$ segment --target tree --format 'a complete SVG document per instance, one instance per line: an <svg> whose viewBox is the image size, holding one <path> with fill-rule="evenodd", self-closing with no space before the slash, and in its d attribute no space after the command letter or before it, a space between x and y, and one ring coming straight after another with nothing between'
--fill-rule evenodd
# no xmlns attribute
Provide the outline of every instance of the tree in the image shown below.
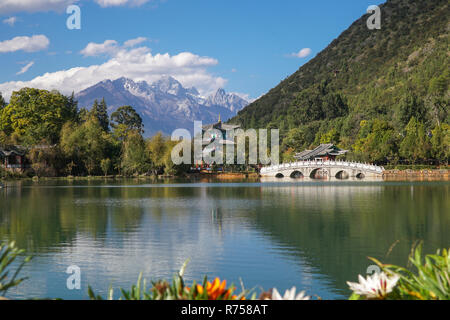
<svg viewBox="0 0 450 320"><path fill-rule="evenodd" d="M2 109L7 105L6 102L3 97L1 91L0 94L0 113Z"/></svg>
<svg viewBox="0 0 450 320"><path fill-rule="evenodd" d="M162 169L165 165L165 156L168 150L168 144L166 140L163 136L161 132L158 132L157 134L147 141L146 147L150 161L155 174Z"/></svg>
<svg viewBox="0 0 450 320"><path fill-rule="evenodd" d="M432 147L431 152L434 158L440 163L448 163L450 155L450 125L445 123L436 126L432 132L431 145Z"/></svg>
<svg viewBox="0 0 450 320"><path fill-rule="evenodd" d="M69 113L77 116L77 119L75 120L79 120L78 117L79 117L78 102L79 101L75 100L75 95L73 91L70 97L68 99L68 105L67 107L69 111Z"/></svg>
<svg viewBox="0 0 450 320"><path fill-rule="evenodd" d="M397 157L397 144L398 142L396 136L395 131L387 121L379 119L375 119L371 122L365 121L361 121L361 127L359 137L353 146L354 151L357 159L370 162L385 163Z"/></svg>
<svg viewBox="0 0 450 320"><path fill-rule="evenodd" d="M107 107L104 97L100 103L99 104L97 100L95 100L93 106L91 110L91 114L95 116L98 120L101 127L105 132L109 132L109 119L107 111Z"/></svg>
<svg viewBox="0 0 450 320"><path fill-rule="evenodd" d="M3 130L8 136L14 132L18 134L26 144L36 144L40 143L44 140L51 144L56 143L59 139L59 134L64 123L76 119L77 115L73 107L73 103L65 96L56 91L51 91L28 88L24 88L13 93L10 100L10 103L1 110L0 119L0 130Z"/></svg>
<svg viewBox="0 0 450 320"><path fill-rule="evenodd" d="M305 135L305 130L302 128L294 128L290 130L289 131L283 141L283 144L282 149L285 150L291 149L296 151L299 152L303 150L308 143L307 143Z"/></svg>
<svg viewBox="0 0 450 320"><path fill-rule="evenodd" d="M30 149L27 155L28 160L30 163L35 175L39 176L43 176L52 177L57 176L63 171L64 167L64 158L62 154L60 149L56 146L41 146L39 147L34 147Z"/></svg>
<svg viewBox="0 0 450 320"><path fill-rule="evenodd" d="M145 142L140 132L136 130L133 130L128 132L122 147L121 164L122 170L124 174L128 175L141 174L147 172L150 168L150 162L147 156L145 148Z"/></svg>
<svg viewBox="0 0 450 320"><path fill-rule="evenodd" d="M433 94L441 96L444 96L448 89L450 76L448 69L447 69L444 74L443 74L438 77L432 78L430 81L429 91L432 95Z"/></svg>
<svg viewBox="0 0 450 320"><path fill-rule="evenodd" d="M400 106L400 120L403 125L409 124L411 117L415 117L416 121L425 122L427 119L427 110L425 106L423 101L419 99L417 95L411 92L407 92L409 93L402 99Z"/></svg>
<svg viewBox="0 0 450 320"><path fill-rule="evenodd" d="M109 143L107 133L104 132L99 123L96 117L92 116L85 122L80 125L70 122L65 124L61 132L61 148L68 159L74 161L78 168L84 167L86 171L89 175L95 173L100 166L101 160L105 158L106 150ZM83 171L79 169L79 174Z"/></svg>
<svg viewBox="0 0 450 320"><path fill-rule="evenodd" d="M320 136L320 143L323 144L330 144L330 143L334 144L338 144L340 139L340 136L338 132L335 128L333 128L326 133Z"/></svg>
<svg viewBox="0 0 450 320"><path fill-rule="evenodd" d="M171 153L172 149L174 148L177 143L176 141L172 141L168 139L166 142L165 152L163 156L164 167L164 171L166 174L173 175L180 175L188 171L190 167L190 164L185 164L175 165L172 160Z"/></svg>
<svg viewBox="0 0 450 320"><path fill-rule="evenodd" d="M333 92L328 86L327 82L322 83L311 87L300 92L294 100L289 112L295 115L295 117L300 125L309 122L317 120L332 119L348 115L349 109L345 97L337 92Z"/></svg>
<svg viewBox="0 0 450 320"><path fill-rule="evenodd" d="M112 164L111 160L108 158L106 159L102 159L100 165L101 168L105 176L106 177L111 168Z"/></svg>
<svg viewBox="0 0 450 320"><path fill-rule="evenodd" d="M120 134L127 133L132 130L136 130L140 133L143 133L143 126L142 119L139 114L135 110L135 109L130 106L121 106L116 111L111 114L111 125L115 130L124 131L123 133L121 132Z"/></svg>
<svg viewBox="0 0 450 320"><path fill-rule="evenodd" d="M425 131L424 124L421 122L417 121L415 117L412 117L405 129L405 136L400 145L400 155L405 158L414 163L420 160L424 160L428 159L431 147L430 143L429 138Z"/></svg>

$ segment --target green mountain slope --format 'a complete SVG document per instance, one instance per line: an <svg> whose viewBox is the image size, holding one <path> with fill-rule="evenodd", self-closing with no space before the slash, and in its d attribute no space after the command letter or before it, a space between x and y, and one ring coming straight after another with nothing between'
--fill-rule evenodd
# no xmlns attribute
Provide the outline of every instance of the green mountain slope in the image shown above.
<svg viewBox="0 0 450 320"><path fill-rule="evenodd" d="M381 5L382 23L380 30L369 30L366 24L369 14L362 16L313 59L262 97L245 108L229 122L239 123L245 128L279 128L282 139L283 160L291 160L294 152L321 143L332 142L352 151L347 158L380 163L393 163L402 162L411 163L448 162L450 152L449 121L449 52L450 10L448 0L389 0Z"/></svg>

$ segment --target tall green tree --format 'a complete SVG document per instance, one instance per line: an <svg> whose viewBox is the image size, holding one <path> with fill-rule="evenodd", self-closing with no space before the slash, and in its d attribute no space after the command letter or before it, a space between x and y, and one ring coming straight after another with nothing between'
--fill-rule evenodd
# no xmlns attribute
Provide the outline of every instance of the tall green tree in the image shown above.
<svg viewBox="0 0 450 320"><path fill-rule="evenodd" d="M15 133L19 135L26 144L36 144L40 143L44 140L48 143L56 143L59 139L59 134L64 123L68 121L74 121L77 117L76 110L69 98L56 91L50 91L31 88L24 88L20 90L13 92L9 104L1 110L0 119L0 130L2 130L8 135Z"/></svg>
<svg viewBox="0 0 450 320"><path fill-rule="evenodd" d="M403 125L407 125L412 117L413 117L418 121L422 122L426 122L427 118L427 110L423 101L414 93L408 92L406 96L402 100L400 106L400 120Z"/></svg>
<svg viewBox="0 0 450 320"><path fill-rule="evenodd" d="M106 152L109 143L107 134L100 125L97 118L91 115L85 122L80 125L70 122L65 124L61 132L61 148L68 159L72 160L76 163L78 170L77 170L80 174L85 172L90 175L99 172L101 161L106 158Z"/></svg>
<svg viewBox="0 0 450 320"><path fill-rule="evenodd" d="M158 132L157 134L148 140L147 139L146 148L155 174L159 171L164 168L166 161L166 154L169 150L168 149L169 145L167 140L163 137L161 132Z"/></svg>
<svg viewBox="0 0 450 320"><path fill-rule="evenodd" d="M116 133L116 136L122 137L126 136L128 132L134 130L140 132L138 133L143 133L143 124L142 119L139 114L135 110L135 109L130 106L120 106L116 111L111 114L111 125Z"/></svg>
<svg viewBox="0 0 450 320"><path fill-rule="evenodd" d="M95 100L91 110L91 114L95 116L98 120L101 127L105 132L109 132L109 124L110 126L109 119L107 109L107 105L104 98L103 98L100 103L96 100Z"/></svg>
<svg viewBox="0 0 450 320"><path fill-rule="evenodd" d="M400 155L407 160L416 163L421 160L424 161L428 159L430 155L431 147L430 140L425 130L424 123L417 121L415 117L412 117L408 124L405 128L405 136L400 145Z"/></svg>
<svg viewBox="0 0 450 320"><path fill-rule="evenodd" d="M136 130L133 130L128 132L123 144L122 148L121 163L122 172L126 175L131 175L147 173L150 169L150 161L147 155L145 144L145 142L140 132Z"/></svg>
<svg viewBox="0 0 450 320"><path fill-rule="evenodd" d="M369 122L365 121L361 121L361 128L359 137L353 146L353 149L357 159L361 161L371 162L384 163L397 158L398 140L395 131L391 125L386 121L378 119Z"/></svg>
<svg viewBox="0 0 450 320"><path fill-rule="evenodd" d="M433 157L441 164L445 163L447 164L449 160L450 156L450 125L445 123L436 126L432 132L431 142L432 148L431 152Z"/></svg>
<svg viewBox="0 0 450 320"><path fill-rule="evenodd" d="M0 110L2 109L7 105L6 102L3 97L1 91L0 94Z"/></svg>

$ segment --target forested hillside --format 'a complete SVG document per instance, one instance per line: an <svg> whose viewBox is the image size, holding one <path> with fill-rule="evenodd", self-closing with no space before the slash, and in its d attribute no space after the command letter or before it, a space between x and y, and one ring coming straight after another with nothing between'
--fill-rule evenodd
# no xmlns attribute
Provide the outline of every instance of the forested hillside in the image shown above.
<svg viewBox="0 0 450 320"><path fill-rule="evenodd" d="M246 128L279 128L282 139L283 160L291 160L294 152L323 143L334 143L343 148L351 150L347 157L356 160L383 163L448 163L450 151L449 100L449 47L450 13L448 0L389 0L381 6L382 21L381 30L369 30L366 24L369 14L362 16L313 59L262 97L245 108L229 122L239 123Z"/></svg>

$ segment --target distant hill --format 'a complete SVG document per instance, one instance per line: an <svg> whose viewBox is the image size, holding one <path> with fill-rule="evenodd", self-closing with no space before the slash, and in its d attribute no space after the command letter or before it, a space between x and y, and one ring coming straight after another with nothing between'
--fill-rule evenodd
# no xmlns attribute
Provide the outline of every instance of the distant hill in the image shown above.
<svg viewBox="0 0 450 320"><path fill-rule="evenodd" d="M145 135L149 136L159 131L170 135L176 128L183 128L193 131L193 120L203 121L205 124L217 122L219 115L225 121L236 115L237 112L249 103L235 94L228 94L222 89L218 89L213 95L203 98L195 88L185 88L175 79L171 77L165 77L154 83L150 84L144 81L138 82L125 78L121 78L114 80L105 80L74 95L78 102L79 107L91 108L95 99L100 100L104 97L108 107L109 114L122 105L129 105L136 109L142 118L144 123Z"/></svg>
<svg viewBox="0 0 450 320"><path fill-rule="evenodd" d="M244 127L280 128L283 141L283 151L287 160L294 151L323 143L332 142L352 151L348 157L361 160L383 162L395 162L400 161L425 162L432 160L448 161L450 145L448 128L449 118L449 50L450 12L448 0L389 0L380 6L382 15L381 30L369 30L366 24L369 14L364 15L356 21L326 48L310 61L266 94L243 109L230 122L240 124ZM426 150L421 154L414 154L414 149ZM437 134L444 134L438 140Z"/></svg>

